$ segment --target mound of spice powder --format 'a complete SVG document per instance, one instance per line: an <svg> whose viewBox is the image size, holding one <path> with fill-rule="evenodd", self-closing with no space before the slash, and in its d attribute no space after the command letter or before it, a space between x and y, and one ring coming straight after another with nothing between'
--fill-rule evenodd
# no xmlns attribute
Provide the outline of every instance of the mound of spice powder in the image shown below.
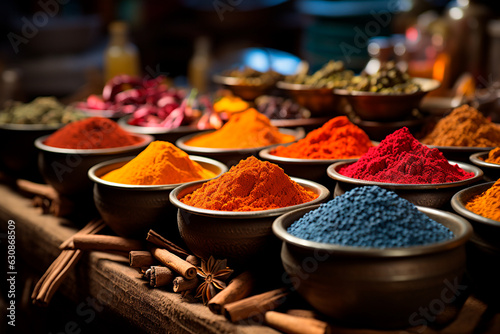
<svg viewBox="0 0 500 334"><path fill-rule="evenodd" d="M143 151L136 157L120 168L112 171L103 176L102 179L111 182L136 185L152 185L173 184L182 183L205 179L214 178L216 174L204 168L199 164L189 158L189 155L172 144L168 142L160 141L154 141Z"/></svg>
<svg viewBox="0 0 500 334"><path fill-rule="evenodd" d="M378 182L408 184L433 184L454 182L474 177L473 173L466 172L457 165L451 165L448 161L438 149L431 149L421 144L414 138L406 127L404 127L387 136L378 146L370 148L358 161L350 165L344 166L338 172L343 175L353 178Z"/></svg>
<svg viewBox="0 0 500 334"><path fill-rule="evenodd" d="M273 126L268 118L254 109L251 108L243 112L237 113L232 115L227 123L221 128L214 132L197 136L186 142L185 144L190 146L212 148L253 148L266 146L270 145L287 143L295 140L295 136L280 133L277 127Z"/></svg>
<svg viewBox="0 0 500 334"><path fill-rule="evenodd" d="M316 194L290 179L278 165L261 161L252 156L242 161L218 178L208 181L192 193L179 200L188 205L205 209L227 211L256 211L280 208L309 202L316 198Z"/></svg>
<svg viewBox="0 0 500 334"><path fill-rule="evenodd" d="M78 149L96 149L120 147L133 145L143 141L143 139L128 132L119 127L117 123L109 119L101 117L92 117L72 122L66 125L49 136L44 143L46 145L59 148Z"/></svg>
<svg viewBox="0 0 500 334"><path fill-rule="evenodd" d="M317 242L348 246L382 248L406 247L430 244L452 239L454 234L443 225L432 220L413 205L393 192L376 186L355 188L309 212L290 226L287 231L296 237Z"/></svg>
<svg viewBox="0 0 500 334"><path fill-rule="evenodd" d="M283 157L305 159L342 159L359 157L368 151L369 148L373 146L367 134L357 126L350 122L346 116L340 116L330 120L321 127L312 131L304 138L293 144L286 146L280 146L271 151L271 154Z"/></svg>
<svg viewBox="0 0 500 334"><path fill-rule="evenodd" d="M493 147L500 146L500 127L483 116L483 114L476 109L467 105L463 105L455 109L447 116L441 119L430 133L421 140L422 143L430 145L441 146L454 146L477 147Z"/></svg>
<svg viewBox="0 0 500 334"><path fill-rule="evenodd" d="M492 219L500 222L500 178L488 189L481 194L476 196L465 205L466 209L484 217Z"/></svg>
<svg viewBox="0 0 500 334"><path fill-rule="evenodd" d="M496 148L490 151L487 158L486 157L485 162L491 163L500 164L500 147L496 147Z"/></svg>

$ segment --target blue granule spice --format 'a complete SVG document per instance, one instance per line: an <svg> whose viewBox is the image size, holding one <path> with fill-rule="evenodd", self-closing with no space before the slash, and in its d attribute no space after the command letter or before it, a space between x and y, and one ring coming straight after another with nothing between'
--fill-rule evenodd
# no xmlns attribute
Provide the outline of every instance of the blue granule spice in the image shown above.
<svg viewBox="0 0 500 334"><path fill-rule="evenodd" d="M356 188L323 204L318 208L307 213L288 228L289 233L300 238L317 242L349 246L383 248L405 247L429 244L448 240L453 238L453 233L446 227L432 220L408 201L400 197L394 192L375 186Z"/></svg>

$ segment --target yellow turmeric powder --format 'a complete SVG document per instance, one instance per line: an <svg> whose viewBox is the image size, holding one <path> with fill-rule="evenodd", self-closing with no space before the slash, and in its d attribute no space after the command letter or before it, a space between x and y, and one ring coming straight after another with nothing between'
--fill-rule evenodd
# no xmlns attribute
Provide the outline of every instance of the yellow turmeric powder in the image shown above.
<svg viewBox="0 0 500 334"><path fill-rule="evenodd" d="M500 178L492 186L492 187L485 191L481 194L476 196L470 201L465 205L466 209L484 217L492 219L500 222Z"/></svg>
<svg viewBox="0 0 500 334"><path fill-rule="evenodd" d="M243 112L237 113L231 116L228 122L220 129L214 132L197 136L187 141L185 144L191 146L213 148L254 148L277 144L281 144L291 142L295 140L294 136L280 133L278 128L272 125L267 117L253 108L251 108Z"/></svg>
<svg viewBox="0 0 500 334"><path fill-rule="evenodd" d="M496 147L496 148L490 151L487 158L486 157L485 162L497 164L500 164L500 147Z"/></svg>
<svg viewBox="0 0 500 334"><path fill-rule="evenodd" d="M204 168L196 162L191 160L187 154L169 142L159 141L154 141L143 151L136 157L120 168L112 171L103 176L102 179L106 181L125 184L140 185L151 185L174 184L212 178L216 176L214 173Z"/></svg>
<svg viewBox="0 0 500 334"><path fill-rule="evenodd" d="M314 200L319 196L290 179L280 167L269 162L264 162L252 156L233 167L220 177L207 182L193 192L180 199L185 204L205 209L227 211L254 211L274 209L305 203Z"/></svg>

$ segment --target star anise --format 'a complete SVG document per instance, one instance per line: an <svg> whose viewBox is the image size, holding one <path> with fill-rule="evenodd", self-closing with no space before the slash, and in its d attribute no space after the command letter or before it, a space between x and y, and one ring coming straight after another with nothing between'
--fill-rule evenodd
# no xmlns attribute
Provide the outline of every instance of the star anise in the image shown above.
<svg viewBox="0 0 500 334"><path fill-rule="evenodd" d="M233 272L233 270L227 267L227 260L216 260L211 256L208 261L202 260L201 267L197 267L197 273L203 280L199 286L196 291L196 298L202 298L204 304L207 304L209 300L217 294L218 290L222 290L227 286L225 282Z"/></svg>

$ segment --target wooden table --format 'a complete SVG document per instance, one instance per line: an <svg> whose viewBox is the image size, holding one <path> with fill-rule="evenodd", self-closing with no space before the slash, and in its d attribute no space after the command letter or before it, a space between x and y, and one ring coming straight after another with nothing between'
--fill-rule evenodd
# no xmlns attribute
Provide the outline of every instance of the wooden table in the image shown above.
<svg viewBox="0 0 500 334"><path fill-rule="evenodd" d="M65 280L58 293L65 296L76 304L76 316L84 320L90 317L89 307L83 308L78 313L78 307L85 301L92 300L97 304L92 307L98 311L115 317L132 332L183 333L251 333L274 334L278 332L266 326L232 324L222 316L212 314L208 308L199 303L189 303L182 300L180 295L160 289L152 289L147 286L136 269L130 268L123 257L99 252L91 252L78 263ZM16 262L23 261L36 272L41 275L59 254L58 245L78 230L69 220L42 214L39 209L32 207L30 199L23 197L5 185L0 185L0 217L2 224L0 230L4 237L8 220L15 220L16 242ZM500 333L500 313L490 308L482 302L472 297L467 301L456 319L445 328L439 331L429 328L416 328L405 331L399 330L391 331L359 330L335 328L335 333L357 334L362 333L420 333L433 334Z"/></svg>

